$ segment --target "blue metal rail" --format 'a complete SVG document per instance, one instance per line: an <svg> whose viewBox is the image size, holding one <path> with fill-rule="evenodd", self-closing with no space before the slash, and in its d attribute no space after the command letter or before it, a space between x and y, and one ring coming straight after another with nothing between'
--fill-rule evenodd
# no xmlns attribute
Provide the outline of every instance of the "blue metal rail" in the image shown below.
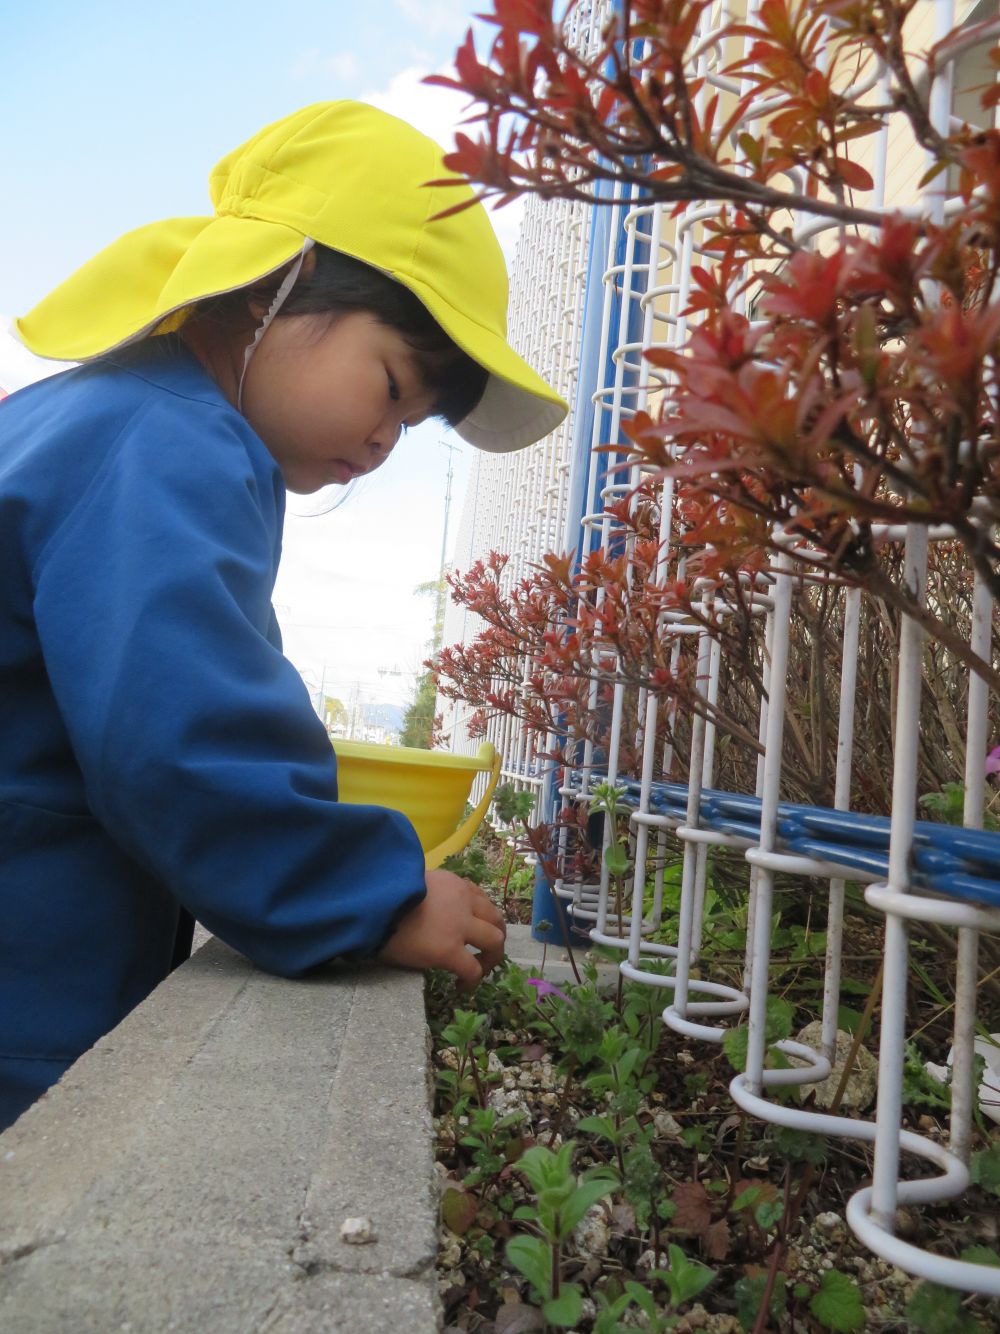
<svg viewBox="0 0 1000 1334"><path fill-rule="evenodd" d="M782 851L823 861L870 882L884 879L888 873L890 818L786 802L779 804L778 834ZM1000 834L918 820L914 828L912 887L990 906L1000 906ZM756 844L760 837L761 800L752 796L712 789L701 789L699 827ZM653 784L649 801L651 812L682 824L686 823L688 790L685 784L662 782ZM618 787L625 792L623 806L638 809L640 784L634 780L619 780ZM579 776L570 773L567 786L578 786ZM591 772L590 782L601 781L601 776Z"/></svg>

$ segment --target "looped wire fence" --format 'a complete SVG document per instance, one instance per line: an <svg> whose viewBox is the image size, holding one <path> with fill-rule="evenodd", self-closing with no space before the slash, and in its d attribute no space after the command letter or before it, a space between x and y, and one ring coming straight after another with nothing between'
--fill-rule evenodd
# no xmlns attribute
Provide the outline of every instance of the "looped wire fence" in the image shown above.
<svg viewBox="0 0 1000 1334"><path fill-rule="evenodd" d="M1000 934L1000 834L984 832L985 755L999 714L985 682L905 615L893 621L877 598L821 569L800 537L775 532L778 554L767 569L730 584L701 578L688 611L661 610L656 627L663 660L686 691L665 692L626 673L611 644L598 660L587 698L606 739L569 739L570 761L551 780L557 738L530 732L510 715L489 724L510 783L537 794L539 817L560 811L558 899L574 929L619 954L622 975L664 993L663 1023L688 1039L718 1045L736 1024L748 1024L746 1067L729 1085L735 1103L764 1122L873 1145L873 1182L850 1197L847 1223L869 1249L912 1273L961 1289L1000 1296L1000 1270L922 1250L894 1235L897 1205L953 1200L966 1189L977 1092L973 1085L980 936ZM514 272L514 339L577 408L557 435L511 459L479 457L455 557L459 569L493 549L512 555L504 577L512 585L553 549L635 555L635 498L644 496L657 563L642 575L658 587L684 578L683 485L633 465L622 427L640 411L653 410L670 376L642 356L650 348L680 349L687 342L693 266L714 263L705 228L722 206L695 203L673 216L632 189L597 211L578 204L529 202ZM806 1108L768 1096L779 1086L808 1087L829 1078L834 1067L843 970L845 895L856 884L884 926L877 1109L874 1120ZM902 1076L908 1032L909 925L933 923L955 935L952 1101L947 1146L902 1128ZM943 614L981 660L998 660L993 598L948 529L883 524L871 530L884 558L918 599ZM776 883L825 900L826 941L819 1043L767 1040L769 981ZM571 871L572 813L589 811L602 784L616 789L627 819L631 872L624 886L602 868L583 879ZM706 905L712 857L744 866L734 894L746 923L746 954L738 974L711 975ZM931 730L963 764L964 803L960 828L916 819ZM719 29L732 6L707 9L695 56L701 92L739 90L720 70ZM871 148L874 208L900 203L885 130ZM944 133L952 120L952 66L969 52L959 46L928 92L931 121ZM915 216L944 217L950 204L938 180L913 193ZM452 607L445 624L445 642L472 640L476 618ZM931 41L949 33L958 18L952 0L936 0ZM795 234L820 249L831 223L800 217ZM461 748L469 712L458 705L446 720L454 745ZM891 96L889 70L864 71L858 83ZM726 740L720 718L738 715L745 745ZM605 12L595 5L578 33L584 48ZM882 681L891 708L873 709L871 682ZM668 919L676 924L676 944L651 940ZM920 1160L923 1175L904 1180L903 1155ZM767 1058L773 1045L789 1060L774 1069ZM525 661L520 689L528 693L534 664ZM945 683L929 700L926 679ZM604 819L605 850L615 832Z"/></svg>

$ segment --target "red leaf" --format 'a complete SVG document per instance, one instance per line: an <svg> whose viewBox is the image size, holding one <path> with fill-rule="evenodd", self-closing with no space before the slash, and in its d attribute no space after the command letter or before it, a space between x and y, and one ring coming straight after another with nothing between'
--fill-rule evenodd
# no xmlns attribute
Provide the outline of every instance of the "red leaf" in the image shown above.
<svg viewBox="0 0 1000 1334"><path fill-rule="evenodd" d="M844 157L835 156L835 166L840 177L849 188L865 191L873 189L874 183L872 176L865 168Z"/></svg>
<svg viewBox="0 0 1000 1334"><path fill-rule="evenodd" d="M724 1218L712 1224L705 1230L702 1240L703 1251L707 1258L718 1261L726 1260L732 1242L728 1223Z"/></svg>
<svg viewBox="0 0 1000 1334"><path fill-rule="evenodd" d="M480 1202L476 1196L468 1192L454 1188L450 1188L443 1193L441 1206L442 1218L446 1226L457 1235L461 1236L465 1234L475 1221L480 1207Z"/></svg>
<svg viewBox="0 0 1000 1334"><path fill-rule="evenodd" d="M819 69L813 69L807 74L804 85L806 94L816 106L823 106L827 101L829 94L829 83L827 77Z"/></svg>
<svg viewBox="0 0 1000 1334"><path fill-rule="evenodd" d="M526 32L545 38L551 43L553 32L552 23L551 2L544 0L494 0L494 14L481 16L487 21L517 32Z"/></svg>
<svg viewBox="0 0 1000 1334"><path fill-rule="evenodd" d="M711 1213L709 1195L700 1181L683 1182L676 1187L671 1197L676 1209L673 1221L674 1226L700 1236L705 1234L711 1223Z"/></svg>

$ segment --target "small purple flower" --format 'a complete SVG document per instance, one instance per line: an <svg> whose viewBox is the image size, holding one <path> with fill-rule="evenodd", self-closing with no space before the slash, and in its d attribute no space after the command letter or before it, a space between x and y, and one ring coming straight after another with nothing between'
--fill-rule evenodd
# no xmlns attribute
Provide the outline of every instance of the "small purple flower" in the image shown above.
<svg viewBox="0 0 1000 1334"><path fill-rule="evenodd" d="M988 754L985 761L985 772L987 776L996 775L1000 775L1000 744L991 750Z"/></svg>
<svg viewBox="0 0 1000 1334"><path fill-rule="evenodd" d="M571 1003L571 998L556 986L543 979L535 978L528 978L526 983L536 989L536 1005L541 1003L542 998L550 995Z"/></svg>

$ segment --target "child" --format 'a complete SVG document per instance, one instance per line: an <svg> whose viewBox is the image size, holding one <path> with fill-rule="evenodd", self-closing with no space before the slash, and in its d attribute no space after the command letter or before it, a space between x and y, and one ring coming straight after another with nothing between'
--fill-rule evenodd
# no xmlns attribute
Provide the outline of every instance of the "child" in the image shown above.
<svg viewBox="0 0 1000 1334"><path fill-rule="evenodd" d="M221 162L210 179L215 216L157 222L115 241L18 322L19 337L36 355L85 364L13 394L0 405L0 1045L0 1126L7 1124L158 984L189 949L192 916L266 969L292 977L338 957L376 958L405 967L446 967L471 987L503 957L504 922L477 887L443 870L428 872L410 822L391 809L337 804L336 761L302 683L282 654L270 598L277 567L285 491L307 492L369 472L385 461L408 424L439 415L476 446L500 452L530 444L561 421L565 405L507 345L505 264L481 204L439 220L433 215L471 196L467 187L423 188L444 173L438 146L395 118L353 102L316 104L268 127Z"/></svg>

